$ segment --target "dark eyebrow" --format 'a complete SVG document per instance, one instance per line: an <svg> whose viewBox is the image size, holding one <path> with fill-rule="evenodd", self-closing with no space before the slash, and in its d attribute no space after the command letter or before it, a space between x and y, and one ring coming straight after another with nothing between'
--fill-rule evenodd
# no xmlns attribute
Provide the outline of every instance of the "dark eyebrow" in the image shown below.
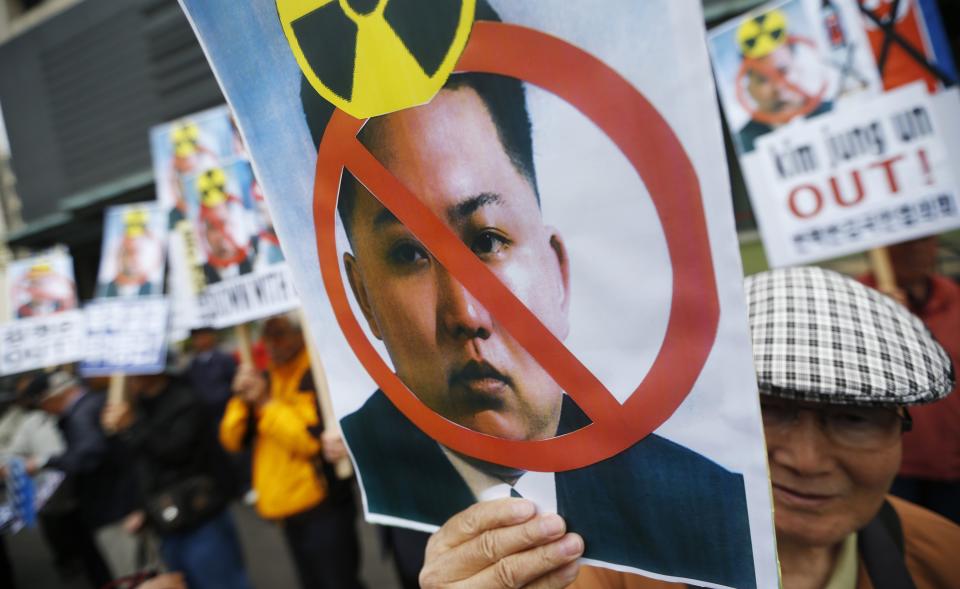
<svg viewBox="0 0 960 589"><path fill-rule="evenodd" d="M462 220L475 212L481 207L489 205L500 205L502 201L501 195L494 193L480 193L448 207L446 211L447 217L452 224ZM393 213L388 209L384 207L373 218L373 226L376 230L386 224L400 223Z"/></svg>
<svg viewBox="0 0 960 589"><path fill-rule="evenodd" d="M471 197L447 208L446 213L449 221L454 224L468 217L482 207L489 205L497 205L501 204L502 200L500 195L495 193L481 193Z"/></svg>
<svg viewBox="0 0 960 589"><path fill-rule="evenodd" d="M391 211L384 207L374 216L373 223L373 227L375 230L380 228L381 226L394 223L399 223L399 221Z"/></svg>

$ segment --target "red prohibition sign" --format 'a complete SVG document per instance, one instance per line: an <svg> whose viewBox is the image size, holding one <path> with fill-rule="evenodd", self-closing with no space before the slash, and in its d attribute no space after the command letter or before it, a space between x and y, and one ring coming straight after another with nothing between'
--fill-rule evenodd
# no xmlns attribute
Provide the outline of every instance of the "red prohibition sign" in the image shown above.
<svg viewBox="0 0 960 589"><path fill-rule="evenodd" d="M623 406L452 231L389 172L356 138L365 121L355 119L336 109L319 145L314 192L314 219L320 268L325 288L339 324L358 359L395 406L425 433L448 448L479 459L524 470L551 472L577 469L614 456L654 431L673 414L692 389L714 344L719 322L719 303L708 235L697 174L676 135L651 104L620 75L604 63L567 42L538 31L504 23L476 22L456 71L483 72L513 77L539 86L568 101L609 136L631 163L645 184L662 223L673 270L671 308L665 337L651 370ZM335 237L336 208L341 175L346 168L428 248L432 254L551 375L592 421L588 426L562 436L537 441L511 441L476 432L447 420L428 407L395 375L368 340L351 309L340 273Z"/></svg>

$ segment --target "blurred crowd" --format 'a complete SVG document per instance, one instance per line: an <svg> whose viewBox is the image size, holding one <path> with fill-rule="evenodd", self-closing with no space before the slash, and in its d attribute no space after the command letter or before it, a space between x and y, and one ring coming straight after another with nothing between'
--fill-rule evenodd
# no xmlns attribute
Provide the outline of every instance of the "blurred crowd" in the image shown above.
<svg viewBox="0 0 960 589"><path fill-rule="evenodd" d="M240 363L238 352L226 350L215 329L194 329L183 353L170 352L162 373L82 380L68 367L19 375L5 384L0 430L1 480L9 481L13 463L38 482L48 471L65 474L37 514L37 522L61 579L69 586L109 587L249 589L251 584L230 506L239 501L253 506L261 517L279 525L302 588L361 588L356 489L352 476L337 472L334 465L348 459L339 431L326 431L298 314L293 313L264 321L249 364ZM412 587L421 565L425 535L383 529L383 549L399 553L398 571ZM12 560L0 549L0 587L15 587Z"/></svg>

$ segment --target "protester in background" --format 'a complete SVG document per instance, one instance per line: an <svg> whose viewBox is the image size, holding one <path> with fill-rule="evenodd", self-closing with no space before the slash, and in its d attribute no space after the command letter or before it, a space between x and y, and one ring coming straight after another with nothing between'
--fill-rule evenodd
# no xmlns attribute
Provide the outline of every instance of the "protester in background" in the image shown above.
<svg viewBox="0 0 960 589"><path fill-rule="evenodd" d="M193 393L201 400L206 414L214 432L218 430L228 402L232 396L232 385L237 369L237 362L233 355L227 353L220 349L217 331L211 327L202 327L191 330L190 344L194 353L187 370L186 375ZM245 492L250 489L251 465L251 450L248 443L241 451L228 457L233 467L232 483L236 483L238 493Z"/></svg>
<svg viewBox="0 0 960 589"><path fill-rule="evenodd" d="M37 513L41 532L54 558L54 564L59 575L65 582L82 573L92 588L96 589L111 580L110 572L90 532L82 518L72 479L66 478L56 488ZM17 380L16 404L24 413L18 429L14 432L8 444L0 448L0 463L15 457L38 464L46 463L51 456L62 454L65 450L65 442L54 417L40 410L26 393L29 385L39 373L27 373Z"/></svg>
<svg viewBox="0 0 960 589"><path fill-rule="evenodd" d="M235 396L229 401L220 430L221 444L231 452L243 448L245 437L254 436L253 485L258 496L257 509L262 517L281 522L303 589L350 589L362 587L359 577L359 548L355 525L356 510L351 483L337 479L329 462L320 459L323 421L319 410L310 363L299 321L294 315L272 317L265 322L262 337L271 360L270 368L265 375L248 366L241 366L234 383Z"/></svg>
<svg viewBox="0 0 960 589"><path fill-rule="evenodd" d="M118 433L119 438L131 450L139 485L141 506L140 519L161 538L161 557L170 570L182 572L190 589L250 589L234 524L227 509L234 490L223 482L229 478L222 472L226 467L225 457L202 406L185 381L166 374L127 376L130 401L107 405L102 414L103 429Z"/></svg>
<svg viewBox="0 0 960 589"><path fill-rule="evenodd" d="M26 393L36 400L42 410L60 418L58 423L66 442L66 451L44 461L33 459L26 461L27 472L33 473L43 468L51 468L63 471L74 486L83 521L95 538L100 551L106 559L113 577L125 576L136 571L140 564L140 540L124 530L125 518L134 510L136 485L129 457L115 440L108 439L100 425L100 415L106 400L103 394L90 392L72 375L65 371L57 371L48 376L44 374L37 375L26 389Z"/></svg>
<svg viewBox="0 0 960 589"><path fill-rule="evenodd" d="M910 411L916 428L903 440L903 462L892 489L893 494L928 508L960 524L960 394L953 394L942 400ZM932 236L889 246L888 250L898 289L886 293L905 305L922 320L950 356L955 366L960 366L960 286L948 277L937 273L937 236ZM865 283L876 288L876 279L872 274L860 278Z"/></svg>
<svg viewBox="0 0 960 589"><path fill-rule="evenodd" d="M214 424L219 424L232 393L231 387L237 368L237 362L232 356L219 349L217 331L211 327L202 327L191 330L190 343L194 353L187 370L187 377L194 393L201 399L206 410Z"/></svg>
<svg viewBox="0 0 960 589"><path fill-rule="evenodd" d="M892 301L839 274L815 268L793 268L760 274L746 280L754 354L772 485L779 560L785 589L837 587L910 587L946 589L960 586L960 562L956 557L960 527L923 508L886 495L899 466L902 432L911 429L906 406L932 402L949 394L956 381L949 358L917 319ZM521 499L505 499L476 505L450 519L429 541L421 582L424 587L565 587L574 581L582 542L575 534L566 534L563 520L555 514L537 514L534 504ZM603 569L584 568L575 586L587 588L653 589L680 585Z"/></svg>

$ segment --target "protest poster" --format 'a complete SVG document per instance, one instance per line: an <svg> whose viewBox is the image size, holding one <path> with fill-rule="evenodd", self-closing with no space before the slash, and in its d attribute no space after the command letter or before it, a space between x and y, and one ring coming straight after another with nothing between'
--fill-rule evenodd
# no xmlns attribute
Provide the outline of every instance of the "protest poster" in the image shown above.
<svg viewBox="0 0 960 589"><path fill-rule="evenodd" d="M21 319L48 316L52 314L77 308L77 299L72 258L65 248L58 247L43 253L11 262L7 269L8 283L7 301L14 319Z"/></svg>
<svg viewBox="0 0 960 589"><path fill-rule="evenodd" d="M106 210L104 224L104 235L101 253L101 262L98 274L96 294L98 298L127 297L161 295L163 290L166 250L167 225L158 203L154 201L110 207Z"/></svg>
<svg viewBox="0 0 960 589"><path fill-rule="evenodd" d="M117 374L156 374L163 371L166 363L167 333L169 302L164 296L144 296L95 299L84 306L85 321L84 352L80 370L84 376L107 376Z"/></svg>
<svg viewBox="0 0 960 589"><path fill-rule="evenodd" d="M0 375L16 374L32 370L76 362L83 358L85 347L85 323L83 310L74 309L44 316L36 316L0 324Z"/></svg>
<svg viewBox="0 0 960 589"><path fill-rule="evenodd" d="M166 203L172 234L170 242L171 290L173 300L175 332L202 325L225 327L293 309L299 304L293 287L287 288L289 274L265 200L247 157L246 150L227 107L223 106L153 129L152 138L160 201Z"/></svg>
<svg viewBox="0 0 960 589"><path fill-rule="evenodd" d="M956 123L960 114L960 93L947 87L955 77L948 50L944 50L938 14L930 3L913 0L892 3L886 0L791 0L768 3L709 32L709 44L718 90L771 267L815 262L932 234L960 226L956 179L948 162L956 158Z"/></svg>
<svg viewBox="0 0 960 589"><path fill-rule="evenodd" d="M369 521L430 531L475 501L519 494L566 518L568 528L584 536L587 562L706 587L772 587L778 584L767 471L720 126L704 38L701 7L695 0L526 2L378 2L357 10L355 2L248 1L242 8L225 0L182 0L242 131L297 286L363 492L365 515Z"/></svg>
<svg viewBox="0 0 960 589"><path fill-rule="evenodd" d="M168 287L172 302L171 332L174 339L182 339L191 328L199 325L198 295L205 285L201 269L195 262L201 258L199 239L195 227L187 217L187 208L182 181L184 176L201 172L243 155L242 143L226 106L220 106L151 128L150 142L157 197L168 228Z"/></svg>

